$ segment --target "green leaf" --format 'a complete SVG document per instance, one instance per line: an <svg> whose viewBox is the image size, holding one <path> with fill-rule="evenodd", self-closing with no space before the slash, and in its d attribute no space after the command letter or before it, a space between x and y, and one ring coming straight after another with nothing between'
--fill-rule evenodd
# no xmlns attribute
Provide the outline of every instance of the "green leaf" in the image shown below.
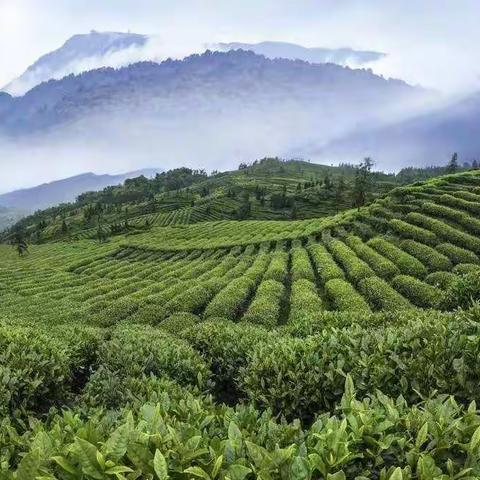
<svg viewBox="0 0 480 480"><path fill-rule="evenodd" d="M50 458L55 462L67 472L72 474L76 474L77 472L75 468L63 457L59 456L55 456Z"/></svg>
<svg viewBox="0 0 480 480"><path fill-rule="evenodd" d="M97 460L97 448L86 440L79 438L77 438L73 446L72 450L75 454L83 472L84 473L96 479L101 480L103 479L103 475Z"/></svg>
<svg viewBox="0 0 480 480"><path fill-rule="evenodd" d="M345 474L342 469L334 474L327 474L327 480L345 480L346 478Z"/></svg>
<svg viewBox="0 0 480 480"><path fill-rule="evenodd" d="M212 473L212 478L215 479L219 473L222 465L223 463L223 455L221 455L216 459Z"/></svg>
<svg viewBox="0 0 480 480"><path fill-rule="evenodd" d="M262 462L264 457L263 450L261 447L249 441L246 441L245 444L246 445L249 457L253 460L253 463L257 466L259 466Z"/></svg>
<svg viewBox="0 0 480 480"><path fill-rule="evenodd" d="M129 439L129 426L126 424L117 428L110 436L105 444L104 449L105 454L116 460L118 460L124 456L127 450L128 443Z"/></svg>
<svg viewBox="0 0 480 480"><path fill-rule="evenodd" d="M246 467L242 465L234 464L229 467L228 471L229 477L233 480L243 480L251 471L251 469Z"/></svg>
<svg viewBox="0 0 480 480"><path fill-rule="evenodd" d="M417 436L415 443L416 447L419 448L424 444L427 439L428 435L428 423L425 423L421 428L418 433Z"/></svg>
<svg viewBox="0 0 480 480"><path fill-rule="evenodd" d="M183 473L189 473L196 476L197 477L202 478L206 480L211 480L211 477L201 468L196 466L194 467L190 467L186 469L185 469Z"/></svg>
<svg viewBox="0 0 480 480"><path fill-rule="evenodd" d="M154 460L154 469L157 476L159 480L164 480L169 478L168 472L168 468L166 460L162 453L157 449L155 453Z"/></svg>
<svg viewBox="0 0 480 480"><path fill-rule="evenodd" d="M301 457L296 457L292 463L291 470L292 473L291 478L294 480L302 480L309 479L311 475L310 466L308 459Z"/></svg>
<svg viewBox="0 0 480 480"><path fill-rule="evenodd" d="M16 472L16 476L17 480L31 480L35 478L39 472L40 464L40 454L38 449L35 449L23 457L19 464Z"/></svg>
<svg viewBox="0 0 480 480"><path fill-rule="evenodd" d="M228 432L228 439L234 441L234 442L239 441L241 441L242 437L242 434L237 425L232 421L231 421L229 425Z"/></svg>
<svg viewBox="0 0 480 480"><path fill-rule="evenodd" d="M480 425L475 431L473 435L472 436L470 443L470 449L472 450L476 450L478 447L480 443Z"/></svg>
<svg viewBox="0 0 480 480"><path fill-rule="evenodd" d="M389 478L389 480L401 480L403 479L403 475L402 470L400 467L397 467Z"/></svg>
<svg viewBox="0 0 480 480"><path fill-rule="evenodd" d="M125 466L114 466L116 467L112 467L106 470L105 473L109 475L115 475L121 473L130 473L134 471L130 468Z"/></svg>

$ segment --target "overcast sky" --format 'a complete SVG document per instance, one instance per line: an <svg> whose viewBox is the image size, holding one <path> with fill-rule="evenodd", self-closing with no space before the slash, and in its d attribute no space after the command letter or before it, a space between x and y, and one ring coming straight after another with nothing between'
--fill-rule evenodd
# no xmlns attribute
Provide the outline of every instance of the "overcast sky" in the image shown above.
<svg viewBox="0 0 480 480"><path fill-rule="evenodd" d="M478 58L480 39L480 0L0 0L0 85L4 85L22 72L41 55L58 47L74 33L85 33L92 29L158 34L172 51L195 51L203 43L221 41L255 42L265 40L291 41L308 46L345 47L385 51L390 56L373 69L378 72L449 92L460 92L477 89L480 85L480 65Z"/></svg>

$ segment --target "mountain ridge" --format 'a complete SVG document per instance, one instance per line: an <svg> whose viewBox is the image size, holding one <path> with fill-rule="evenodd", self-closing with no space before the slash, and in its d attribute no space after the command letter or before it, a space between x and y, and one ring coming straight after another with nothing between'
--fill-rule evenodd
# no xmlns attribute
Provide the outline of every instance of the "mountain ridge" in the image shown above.
<svg viewBox="0 0 480 480"><path fill-rule="evenodd" d="M13 208L25 211L32 211L75 200L77 196L87 191L96 190L122 183L127 179L142 176L151 177L156 173L162 170L148 168L115 175L107 174L96 174L92 172L87 172L69 177L45 183L32 187L24 188L0 194L0 207L9 208Z"/></svg>

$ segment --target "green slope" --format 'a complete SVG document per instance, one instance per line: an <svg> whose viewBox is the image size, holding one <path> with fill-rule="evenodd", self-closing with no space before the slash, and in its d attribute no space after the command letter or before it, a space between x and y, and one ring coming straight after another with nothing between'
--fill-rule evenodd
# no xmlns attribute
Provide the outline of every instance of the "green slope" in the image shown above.
<svg viewBox="0 0 480 480"><path fill-rule="evenodd" d="M167 172L152 180L141 177L129 180L121 187L110 187L101 192L88 192L80 196L76 202L37 212L23 220L15 227L25 231L31 242L37 243L55 240L97 238L100 230L107 236L148 229L152 226L184 225L208 221L240 219L263 220L283 220L317 218L331 215L351 207L353 183L356 170L353 166L330 167L302 161L282 161L278 159L264 159L236 171L208 174L202 171L194 171L182 168ZM372 173L371 200L398 185L395 176L381 173Z"/></svg>
<svg viewBox="0 0 480 480"><path fill-rule="evenodd" d="M89 239L30 246L30 253L20 258L11 246L0 245L0 343L4 349L0 394L2 414L1 440L10 453L2 468L18 478L106 478L120 474L127 478L187 478L374 478L383 479L476 478L480 475L479 413L473 401L479 396L480 309L471 303L479 293L480 243L480 172L467 172L394 189L359 211L351 209L334 216L293 221L206 221L191 225L153 226L137 235L118 235L103 244Z"/></svg>

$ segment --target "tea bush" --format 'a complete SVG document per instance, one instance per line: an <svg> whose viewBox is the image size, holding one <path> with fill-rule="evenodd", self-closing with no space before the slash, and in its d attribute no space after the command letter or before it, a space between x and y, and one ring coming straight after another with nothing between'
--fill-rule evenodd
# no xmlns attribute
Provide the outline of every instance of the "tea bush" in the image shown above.
<svg viewBox="0 0 480 480"><path fill-rule="evenodd" d="M442 297L441 292L433 286L413 277L406 275L399 275L392 280L392 286L415 305L425 308L432 308L439 307Z"/></svg>
<svg viewBox="0 0 480 480"><path fill-rule="evenodd" d="M437 236L432 232L423 228L413 225L402 220L397 219L393 219L389 222L393 231L402 237L410 239L429 245L434 245L438 243Z"/></svg>
<svg viewBox="0 0 480 480"><path fill-rule="evenodd" d="M370 308L364 299L355 289L352 285L344 280L338 279L331 279L325 285L325 292L331 304L336 310L343 311L348 311L369 312Z"/></svg>
<svg viewBox="0 0 480 480"><path fill-rule="evenodd" d="M284 295L285 289L284 285L274 280L264 280L259 286L253 300L245 314L242 318L242 321L253 323L271 328L278 324L280 309L280 303Z"/></svg>
<svg viewBox="0 0 480 480"><path fill-rule="evenodd" d="M359 237L351 236L346 236L345 242L357 255L360 258L368 264L377 275L387 280L400 273L398 267L392 262L378 253L372 248L363 242Z"/></svg>
<svg viewBox="0 0 480 480"><path fill-rule="evenodd" d="M429 284L439 288L445 291L450 285L456 281L457 277L454 273L441 271L439 272L435 272L430 274L425 278L425 282Z"/></svg>
<svg viewBox="0 0 480 480"><path fill-rule="evenodd" d="M291 272L291 278L293 282L300 279L305 279L310 281L314 281L315 277L307 250L300 246L299 248L298 246L291 249L291 257L292 261Z"/></svg>
<svg viewBox="0 0 480 480"><path fill-rule="evenodd" d="M337 264L325 247L320 244L309 244L308 249L310 254L318 276L322 284L324 284L332 279L341 279L345 278L343 271Z"/></svg>
<svg viewBox="0 0 480 480"><path fill-rule="evenodd" d="M358 258L354 251L342 242L338 240L332 240L328 242L327 247L334 258L343 268L348 278L356 285L361 280L368 277L374 276L375 274L371 268L362 260Z"/></svg>
<svg viewBox="0 0 480 480"><path fill-rule="evenodd" d="M395 264L402 273L409 274L421 278L426 277L427 271L423 263L411 255L402 250L383 238L378 237L370 240L367 244L373 248L379 253L387 258Z"/></svg>
<svg viewBox="0 0 480 480"><path fill-rule="evenodd" d="M436 249L438 251L442 254L450 258L451 262L455 264L464 263L471 263L480 264L480 259L476 254L469 250L448 243L444 243L437 246Z"/></svg>
<svg viewBox="0 0 480 480"><path fill-rule="evenodd" d="M359 283L359 289L370 305L375 310L386 310L393 311L413 308L412 304L401 295L385 281L377 277L370 277L363 280Z"/></svg>
<svg viewBox="0 0 480 480"><path fill-rule="evenodd" d="M400 243L400 248L416 258L423 262L424 265L432 272L451 269L452 265L448 257L442 254L437 250L421 243L411 240L405 240Z"/></svg>
<svg viewBox="0 0 480 480"><path fill-rule="evenodd" d="M294 322L299 321L302 319L313 322L319 317L324 308L323 302L319 296L316 286L310 281L302 278L293 282L291 288L290 305L289 322Z"/></svg>
<svg viewBox="0 0 480 480"><path fill-rule="evenodd" d="M457 229L447 224L446 223L418 213L412 212L407 215L407 219L411 222L429 229L445 240L460 247L468 249L478 253L480 252L480 240L474 236Z"/></svg>

